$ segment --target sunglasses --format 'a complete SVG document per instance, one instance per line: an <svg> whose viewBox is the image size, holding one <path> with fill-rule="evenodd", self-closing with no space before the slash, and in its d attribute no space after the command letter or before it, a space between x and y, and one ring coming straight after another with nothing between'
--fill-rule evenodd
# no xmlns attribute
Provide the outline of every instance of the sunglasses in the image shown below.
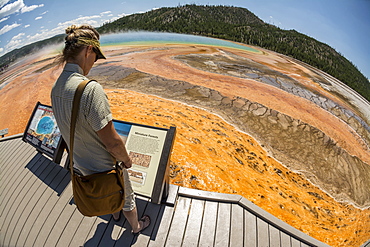
<svg viewBox="0 0 370 247"><path fill-rule="evenodd" d="M98 60L99 54L95 47L92 48L94 52L96 55L95 61L93 62L96 62Z"/></svg>

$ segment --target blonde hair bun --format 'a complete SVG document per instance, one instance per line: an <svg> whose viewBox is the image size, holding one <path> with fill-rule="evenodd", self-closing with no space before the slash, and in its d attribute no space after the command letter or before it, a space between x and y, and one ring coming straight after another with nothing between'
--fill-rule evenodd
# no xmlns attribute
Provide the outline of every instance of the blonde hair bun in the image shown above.
<svg viewBox="0 0 370 247"><path fill-rule="evenodd" d="M95 28L90 25L84 24L79 26L75 25L72 25L66 28L65 31L68 36L72 34L74 34L74 37L80 37L80 36L84 37L88 37L93 38L99 40L100 36L98 32L95 29Z"/></svg>
<svg viewBox="0 0 370 247"><path fill-rule="evenodd" d="M79 29L76 25L72 25L68 27L65 29L66 34L68 35L73 33L75 29L76 30Z"/></svg>

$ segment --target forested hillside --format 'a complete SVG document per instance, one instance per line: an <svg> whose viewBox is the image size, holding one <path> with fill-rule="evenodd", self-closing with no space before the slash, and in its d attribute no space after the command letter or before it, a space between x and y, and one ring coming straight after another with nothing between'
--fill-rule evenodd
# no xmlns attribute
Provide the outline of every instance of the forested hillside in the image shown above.
<svg viewBox="0 0 370 247"><path fill-rule="evenodd" d="M329 46L294 30L283 30L275 26L265 23L260 19L248 10L244 8L225 6L208 6L187 5L171 8L161 8L141 14L135 14L124 17L110 23L106 23L97 30L101 33L105 33L138 30L170 32L199 35L230 40L258 46L295 58L320 69L328 73L337 78L358 92L370 102L370 84L367 78L348 60ZM23 56L34 49L43 45L42 41L36 43L14 51L2 56L0 60L0 67L9 64L19 57ZM43 41L47 43L54 41L62 41L60 36Z"/></svg>
<svg viewBox="0 0 370 247"><path fill-rule="evenodd" d="M12 51L7 53L4 55L0 57L0 67L1 71L4 67L6 67L13 62L19 58L26 56L38 50L39 50L48 45L56 44L62 42L64 38L64 35L60 34L62 35L58 35L51 38L36 42L22 47L23 48L16 49Z"/></svg>

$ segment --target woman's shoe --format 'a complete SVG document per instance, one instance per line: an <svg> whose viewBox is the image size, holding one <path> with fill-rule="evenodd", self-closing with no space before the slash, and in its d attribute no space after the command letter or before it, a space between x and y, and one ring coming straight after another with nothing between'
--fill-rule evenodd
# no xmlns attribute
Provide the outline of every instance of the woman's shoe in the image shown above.
<svg viewBox="0 0 370 247"><path fill-rule="evenodd" d="M143 231L150 225L151 221L150 217L148 215L144 215L139 221L140 222L142 222L142 226L141 230L140 230L137 232L136 233L132 231L132 234L136 236L137 236Z"/></svg>

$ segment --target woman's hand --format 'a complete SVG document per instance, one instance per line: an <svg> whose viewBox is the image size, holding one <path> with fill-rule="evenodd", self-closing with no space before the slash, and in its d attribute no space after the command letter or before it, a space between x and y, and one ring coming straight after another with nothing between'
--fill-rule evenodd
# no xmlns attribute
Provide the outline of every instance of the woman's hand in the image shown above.
<svg viewBox="0 0 370 247"><path fill-rule="evenodd" d="M123 167L127 169L131 168L132 166L132 161L129 157L128 160L121 162L123 163Z"/></svg>

